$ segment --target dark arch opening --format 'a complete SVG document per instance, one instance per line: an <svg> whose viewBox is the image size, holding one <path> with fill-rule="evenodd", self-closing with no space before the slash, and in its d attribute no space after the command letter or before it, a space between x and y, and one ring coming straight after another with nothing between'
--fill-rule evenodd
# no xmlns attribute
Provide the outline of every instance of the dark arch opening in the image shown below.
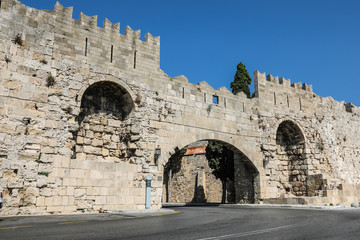
<svg viewBox="0 0 360 240"><path fill-rule="evenodd" d="M305 139L303 134L299 127L295 123L288 120L281 123L278 128L276 134L277 154L280 161L279 167L279 171L282 171L282 176L287 176L287 180L280 180L283 185L286 192L296 196L307 196L307 177L308 173L307 170L308 168L305 155Z"/></svg>
<svg viewBox="0 0 360 240"><path fill-rule="evenodd" d="M277 144L281 145L282 146L293 146L299 144L304 144L304 137L300 129L294 122L290 121L286 121L282 122L279 126L277 130L276 139Z"/></svg>
<svg viewBox="0 0 360 240"><path fill-rule="evenodd" d="M122 121L129 115L132 110L134 106L133 101L129 93L123 88L117 84L113 82L107 81L102 81L94 84L87 88L82 97L81 102L81 111L78 117L78 122L81 123L87 116L95 114L100 114L111 115L115 118Z"/></svg>
<svg viewBox="0 0 360 240"><path fill-rule="evenodd" d="M176 149L176 151L170 158L164 168L164 181L163 202L181 202L185 203L192 202L208 202L219 203L225 200L225 202L248 203L253 203L257 200L258 192L258 172L249 159L240 151L232 145L216 140L202 140L188 145L181 149ZM209 141L218 143L224 147L228 156L227 159L228 172L232 169L233 177L227 177L224 186L224 181L219 178L219 175L214 173L214 169L210 167L206 145L207 147Z"/></svg>

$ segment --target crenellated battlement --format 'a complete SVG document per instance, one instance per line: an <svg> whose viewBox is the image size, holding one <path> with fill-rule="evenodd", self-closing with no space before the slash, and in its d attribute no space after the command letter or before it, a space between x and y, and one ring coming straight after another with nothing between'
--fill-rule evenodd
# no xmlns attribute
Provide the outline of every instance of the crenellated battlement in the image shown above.
<svg viewBox="0 0 360 240"><path fill-rule="evenodd" d="M259 71L255 71L254 74L254 81L255 81L261 84L262 83L270 82L272 83L281 85L285 87L291 87L297 89L301 89L310 92L312 92L312 85L308 85L305 83L302 84L301 82L295 83L291 83L291 81L290 79L286 79L283 77L279 78L278 76L275 77L270 74L266 75L266 73L260 73Z"/></svg>
<svg viewBox="0 0 360 240"><path fill-rule="evenodd" d="M186 99L194 99L200 102L212 103L211 97L214 97L218 99L217 106L223 106L234 109L244 109L244 104L260 100L261 102L270 103L277 107L288 107L292 111L295 109L302 111L309 108L315 95L313 93L312 86L301 82L295 83L291 83L291 80L283 77L275 77L270 74L262 73L256 71L254 72L255 92L255 98L248 99L245 94L241 92L235 95L226 87L222 87L215 89L205 81L200 82L197 84L193 84L183 75L171 78L171 80L175 82L172 86L171 89L174 96L181 96Z"/></svg>
<svg viewBox="0 0 360 240"><path fill-rule="evenodd" d="M73 7L66 7L66 8L62 6L59 2L56 2L55 7L54 5L54 10L56 14L60 14L64 16L62 17L72 18L73 12Z"/></svg>
<svg viewBox="0 0 360 240"><path fill-rule="evenodd" d="M216 107L218 107L219 111L223 111L227 109L231 111L238 111L243 112L250 111L250 108L245 108L246 105L250 104L257 101L257 99L249 99L245 94L241 92L235 95L227 88L223 86L217 89L213 88L208 82L202 81L196 84L191 83L184 75L180 75L170 79L170 83L168 83L168 88L167 94L172 97L172 101L177 102L189 102L189 104L195 104L202 107L204 111L209 108L210 105Z"/></svg>
<svg viewBox="0 0 360 240"><path fill-rule="evenodd" d="M73 11L73 7L65 7L58 2L56 2L53 12L58 16L64 18L68 18L68 20L76 21L82 26L90 28L89 30L98 30L97 23L98 18L97 15L92 16L88 16L82 12L80 12L79 20L72 19ZM102 29L109 34L115 33L120 34L120 23L112 23L109 19L105 18ZM141 30L134 30L129 26L125 26L125 34L126 38L134 40L139 40L141 36ZM153 43L156 45L160 45L160 37L154 37L149 33L145 33L145 42L149 43Z"/></svg>
<svg viewBox="0 0 360 240"><path fill-rule="evenodd" d="M135 40L140 39L141 34L141 30L134 30L132 29L128 26L126 26L125 31L125 35L128 39L132 39Z"/></svg>
<svg viewBox="0 0 360 240"><path fill-rule="evenodd" d="M266 102L271 103L275 106L284 107L301 111L306 108L312 103L312 99L314 96L312 86L301 82L295 83L291 83L291 79L280 78L277 76L275 77L270 74L266 75L266 73L261 73L258 71L254 71L255 96L261 100Z"/></svg>
<svg viewBox="0 0 360 240"><path fill-rule="evenodd" d="M113 32L118 33L120 32L120 23L116 23L114 24L106 18L105 19L103 22L103 28L104 30Z"/></svg>
<svg viewBox="0 0 360 240"><path fill-rule="evenodd" d="M79 24L80 23L82 25L96 28L97 26L97 15L91 16L91 17L86 15L82 12L80 12Z"/></svg>
<svg viewBox="0 0 360 240"><path fill-rule="evenodd" d="M148 33L145 34L145 41L141 41L141 30L134 30L128 26L125 27L124 35L120 33L120 23L112 23L109 19L104 19L102 28L98 26L98 15L88 16L81 11L78 20L73 18L73 7L65 7L57 1L53 10L38 10L27 6L16 0L2 0L2 9L10 13L15 14L26 23L34 16L42 16L36 18L37 23L34 25L36 29L39 24L45 26L49 24L53 26L47 27L54 35L54 40L53 45L55 53L59 53L62 57L71 60L75 64L85 61L97 65L112 64L118 68L125 70L136 69L142 71L160 71L160 37L155 37ZM26 32L22 31L25 41L28 39L31 44L33 30Z"/></svg>

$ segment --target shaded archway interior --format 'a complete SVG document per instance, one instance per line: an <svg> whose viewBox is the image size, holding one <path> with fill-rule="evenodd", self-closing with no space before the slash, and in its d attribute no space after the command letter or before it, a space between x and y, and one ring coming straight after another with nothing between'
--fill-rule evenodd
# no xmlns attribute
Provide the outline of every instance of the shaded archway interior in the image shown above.
<svg viewBox="0 0 360 240"><path fill-rule="evenodd" d="M277 156L280 161L279 170L285 178L282 181L284 188L288 194L298 196L307 196L307 171L308 167L306 162L305 151L305 139L303 134L301 130L294 122L290 121L283 121L279 126L277 130L276 136L277 152Z"/></svg>
<svg viewBox="0 0 360 240"><path fill-rule="evenodd" d="M209 168L208 160L204 151L209 141L208 139L189 144L182 149L178 149L169 159L164 169L164 191L163 202L213 202L220 203L222 199L222 195L224 191L222 182L213 173L213 169ZM254 203L256 199L256 193L258 172L249 159L245 155L232 145L219 141L215 141L227 147L231 151L233 156L232 161L232 166L234 174L233 179L226 179L226 202L247 203Z"/></svg>
<svg viewBox="0 0 360 240"><path fill-rule="evenodd" d="M92 84L84 93L81 100L81 111L78 117L78 122L81 123L86 116L97 114L110 115L119 120L123 120L129 115L132 110L134 106L133 101L129 93L123 88L117 84L113 82L108 81L105 81Z"/></svg>
<svg viewBox="0 0 360 240"><path fill-rule="evenodd" d="M288 146L292 146L300 144L304 144L304 137L300 129L294 122L287 120L288 121L283 121L279 126L277 130L276 139L277 144L278 144L285 147Z"/></svg>

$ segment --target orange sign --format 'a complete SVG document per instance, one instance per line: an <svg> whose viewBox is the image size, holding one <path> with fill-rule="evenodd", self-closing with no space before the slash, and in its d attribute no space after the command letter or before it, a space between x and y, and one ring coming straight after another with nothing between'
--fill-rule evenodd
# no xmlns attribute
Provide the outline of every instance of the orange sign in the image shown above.
<svg viewBox="0 0 360 240"><path fill-rule="evenodd" d="M186 148L186 152L185 155L204 154L206 153L206 146L199 146L195 147L192 147Z"/></svg>

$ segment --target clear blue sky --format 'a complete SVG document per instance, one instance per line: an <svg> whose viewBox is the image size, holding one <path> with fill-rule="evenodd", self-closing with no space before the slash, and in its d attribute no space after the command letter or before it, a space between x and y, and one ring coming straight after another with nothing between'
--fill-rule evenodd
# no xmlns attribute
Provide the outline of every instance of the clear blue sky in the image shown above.
<svg viewBox="0 0 360 240"><path fill-rule="evenodd" d="M73 18L78 19L80 10L89 16L98 15L98 25L101 26L105 17L113 22L121 22L121 34L127 25L136 30L141 29L143 37L146 32L161 37L161 68L170 76L184 75L194 84L205 80L216 89L222 86L229 87L235 73L237 63L243 62L252 77L255 70L290 79L294 82L303 82L313 85L314 92L321 96L330 96L339 101L351 102L360 107L360 0L304 0L300 1L290 0L187 0L176 1L168 0L59 0L65 7L74 6ZM56 0L20 0L26 5L41 9L53 9Z"/></svg>

